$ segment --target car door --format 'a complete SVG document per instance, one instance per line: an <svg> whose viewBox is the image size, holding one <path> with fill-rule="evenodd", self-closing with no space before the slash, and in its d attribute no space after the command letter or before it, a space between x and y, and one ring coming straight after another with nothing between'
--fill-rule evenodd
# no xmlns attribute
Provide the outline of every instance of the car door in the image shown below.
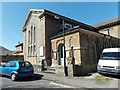
<svg viewBox="0 0 120 90"><path fill-rule="evenodd" d="M11 73L16 71L17 69L17 67L15 66L17 66L15 61L13 61L10 65L10 67L8 71L9 76L11 76Z"/></svg>
<svg viewBox="0 0 120 90"><path fill-rule="evenodd" d="M2 69L2 73L5 75L9 76L9 72L10 66L12 62L10 61L6 63Z"/></svg>
<svg viewBox="0 0 120 90"><path fill-rule="evenodd" d="M19 62L20 67L21 71L21 72L25 73L33 71L33 69L32 65L28 62Z"/></svg>
<svg viewBox="0 0 120 90"><path fill-rule="evenodd" d="M2 72L3 66L0 66L0 72L1 76L3 73Z"/></svg>
<svg viewBox="0 0 120 90"><path fill-rule="evenodd" d="M26 69L26 71L30 72L33 71L33 67L32 67L31 63L26 61L25 63Z"/></svg>

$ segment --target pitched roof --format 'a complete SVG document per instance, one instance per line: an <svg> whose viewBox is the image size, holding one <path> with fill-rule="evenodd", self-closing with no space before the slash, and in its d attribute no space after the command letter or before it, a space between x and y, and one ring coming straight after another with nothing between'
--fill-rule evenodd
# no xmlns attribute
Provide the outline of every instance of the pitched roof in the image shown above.
<svg viewBox="0 0 120 90"><path fill-rule="evenodd" d="M0 50L5 50L10 51L10 50L2 46L0 46Z"/></svg>
<svg viewBox="0 0 120 90"><path fill-rule="evenodd" d="M94 25L92 25L98 29L98 30L110 27L117 25L120 25L120 17L116 17L106 20Z"/></svg>
<svg viewBox="0 0 120 90"><path fill-rule="evenodd" d="M83 31L96 34L99 35L110 37L116 39L120 41L120 39L115 37L104 34L103 33L95 32L83 29L79 27L75 28L73 28L69 30L67 30L63 33L63 32L61 32L54 36L50 38L51 40L54 39L61 37L63 37L63 34L66 36L67 35L72 34L78 32L82 32L80 31L84 32Z"/></svg>
<svg viewBox="0 0 120 90"><path fill-rule="evenodd" d="M42 14L44 11L44 10L32 9L30 9L27 16L22 28L23 32L25 29L26 24L27 26L27 22L28 22L30 17L33 12L36 13L36 12L39 13L41 12Z"/></svg>
<svg viewBox="0 0 120 90"><path fill-rule="evenodd" d="M17 45L14 47L23 46L23 43L21 43Z"/></svg>
<svg viewBox="0 0 120 90"><path fill-rule="evenodd" d="M64 32L61 32L54 36L49 39L54 39L60 37L64 36L63 35L63 34L67 35L77 32L81 30L85 30L84 29L77 27L75 28L73 28L69 30L67 30L63 33Z"/></svg>
<svg viewBox="0 0 120 90"><path fill-rule="evenodd" d="M25 26L26 26L29 19L32 13L39 13L37 14L42 13L38 16L41 17L45 15L47 15L59 18L59 20L65 20L73 23L77 25L79 25L84 28L87 29L91 30L95 30L97 28L94 28L94 27L83 23L72 19L66 17L58 14L56 13L54 13L50 11L43 9L45 10L34 9L30 9L30 10L27 17L23 27L23 32L25 30Z"/></svg>
<svg viewBox="0 0 120 90"><path fill-rule="evenodd" d="M0 46L0 55L8 55L6 54L12 55L13 53L13 51L11 51L6 48L2 46Z"/></svg>

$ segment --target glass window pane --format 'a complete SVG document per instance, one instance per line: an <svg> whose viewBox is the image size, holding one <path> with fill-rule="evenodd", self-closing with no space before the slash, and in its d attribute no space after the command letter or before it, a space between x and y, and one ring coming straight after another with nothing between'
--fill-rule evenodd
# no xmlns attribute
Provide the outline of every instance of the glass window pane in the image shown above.
<svg viewBox="0 0 120 90"><path fill-rule="evenodd" d="M102 59L110 59L114 60L117 59L118 60L119 59L120 61L120 52L106 52L108 53L103 53L101 56Z"/></svg>
<svg viewBox="0 0 120 90"><path fill-rule="evenodd" d="M12 67L16 67L16 63L14 62L12 62L10 66Z"/></svg>
<svg viewBox="0 0 120 90"><path fill-rule="evenodd" d="M31 67L32 66L29 62L25 62L26 67Z"/></svg>

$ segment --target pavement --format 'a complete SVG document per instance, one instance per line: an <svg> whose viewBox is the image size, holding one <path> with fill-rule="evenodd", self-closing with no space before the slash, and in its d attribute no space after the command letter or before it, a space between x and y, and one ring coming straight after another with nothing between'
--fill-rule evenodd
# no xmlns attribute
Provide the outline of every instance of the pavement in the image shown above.
<svg viewBox="0 0 120 90"><path fill-rule="evenodd" d="M56 83L59 85L58 83L65 85L72 86L69 88L117 88L115 89L120 90L120 86L119 88L120 84L119 86L120 83L118 78L109 77L100 75L98 73L94 73L90 75L92 76L82 76L76 77L66 76L62 76L54 74L49 73L35 72L37 74L43 75L43 79L55 82Z"/></svg>

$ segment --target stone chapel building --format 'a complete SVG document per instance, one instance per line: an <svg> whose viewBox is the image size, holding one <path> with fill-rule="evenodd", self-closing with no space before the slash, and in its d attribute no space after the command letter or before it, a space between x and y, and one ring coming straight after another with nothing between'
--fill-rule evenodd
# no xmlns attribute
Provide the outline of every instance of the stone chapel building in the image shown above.
<svg viewBox="0 0 120 90"><path fill-rule="evenodd" d="M73 75L78 75L91 72L96 71L96 69L97 63L101 53L104 48L113 47L119 47L120 45L120 40L119 35L117 36L118 32L120 34L118 27L120 27L120 20L118 19L117 19L113 22L102 24L91 26L75 20L66 17L52 12L47 10L41 10L31 9L29 12L24 24L23 28L24 36L23 50L24 54L24 60L28 60L29 61L35 66L37 65L39 69L37 70L40 70L40 66L42 65L42 60L46 60L48 66L55 68L54 73L59 74L64 74L65 67L67 67L67 68L68 75L75 74ZM74 65L70 57L72 54L74 57ZM106 29L107 33L105 31Z"/></svg>

